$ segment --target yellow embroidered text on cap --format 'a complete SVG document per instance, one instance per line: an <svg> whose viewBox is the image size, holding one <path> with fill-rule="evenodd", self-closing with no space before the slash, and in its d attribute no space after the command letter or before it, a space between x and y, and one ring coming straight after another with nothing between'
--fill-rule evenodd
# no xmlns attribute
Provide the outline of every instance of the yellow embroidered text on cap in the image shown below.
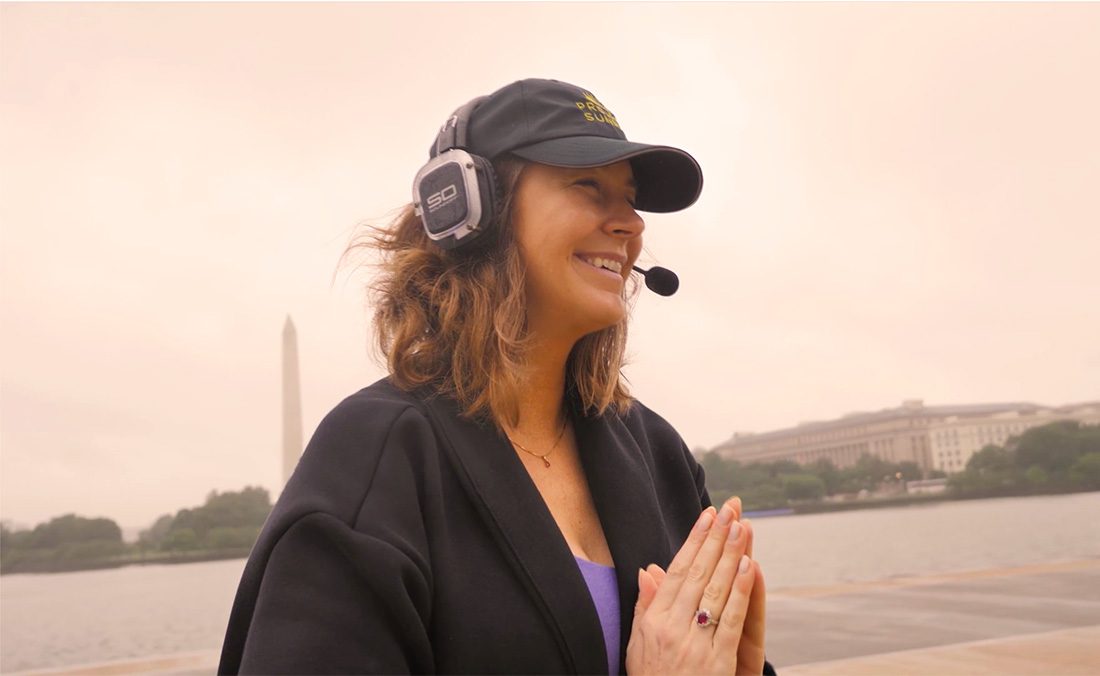
<svg viewBox="0 0 1100 676"><path fill-rule="evenodd" d="M583 114L587 122L599 122L608 124L618 129L620 126L615 116L600 103L590 92L581 91L587 101L578 101L574 103Z"/></svg>

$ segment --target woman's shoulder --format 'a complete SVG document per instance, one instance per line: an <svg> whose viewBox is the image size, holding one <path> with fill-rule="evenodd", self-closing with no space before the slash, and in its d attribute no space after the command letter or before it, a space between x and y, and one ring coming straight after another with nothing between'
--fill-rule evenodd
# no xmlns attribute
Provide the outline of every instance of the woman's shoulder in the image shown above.
<svg viewBox="0 0 1100 676"><path fill-rule="evenodd" d="M332 514L350 523L354 521L364 499L381 474L396 472L393 464L406 465L434 449L434 434L420 398L415 394L400 390L384 378L348 396L327 413L316 428L280 498L284 508L297 513L319 511Z"/></svg>
<svg viewBox="0 0 1100 676"><path fill-rule="evenodd" d="M411 409L422 411L424 401L416 393L400 390L387 376L343 398L323 419L318 428L325 426L383 426L392 422Z"/></svg>
<svg viewBox="0 0 1100 676"><path fill-rule="evenodd" d="M685 445L679 433L668 420L635 398L625 412L619 414L619 417L636 438L640 437L645 440L664 448L674 447L677 452Z"/></svg>
<svg viewBox="0 0 1100 676"><path fill-rule="evenodd" d="M682 496L686 487L694 486L702 506L710 505L710 500L705 488L705 479L703 471L680 434L668 420L639 401L635 399L629 409L618 415L632 436L650 468L658 494L663 491L669 501L673 501L676 496ZM693 502L691 519L697 515Z"/></svg>
<svg viewBox="0 0 1100 676"><path fill-rule="evenodd" d="M349 463L371 461L387 444L388 439L398 430L429 427L422 400L413 393L402 391L386 379L382 379L342 399L319 423L302 456L302 463L310 460L313 455L324 455L324 462L343 461Z"/></svg>

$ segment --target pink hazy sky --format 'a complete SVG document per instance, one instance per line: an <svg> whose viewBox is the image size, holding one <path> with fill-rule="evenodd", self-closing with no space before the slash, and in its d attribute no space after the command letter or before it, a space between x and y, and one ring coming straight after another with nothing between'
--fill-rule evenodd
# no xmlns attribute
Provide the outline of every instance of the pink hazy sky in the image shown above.
<svg viewBox="0 0 1100 676"><path fill-rule="evenodd" d="M134 4L5 4L0 7L1 514L25 526L68 512L115 518L124 527L147 526L157 515L201 503L206 493L257 484L279 490L280 332L287 313L298 324L306 434L336 402L384 373L369 357L361 275L335 271L338 257L359 222L380 222L404 201L439 122L458 104L521 77L553 77L588 87L615 113L632 139L681 146L697 156L707 177L702 199L688 212L648 217L647 259L679 271L682 290L671 300L643 294L635 307L628 374L636 395L675 424L691 447L713 447L738 430L760 431L921 398L930 404L1014 401L1059 404L1100 398L1100 88L1100 6L1093 4Z"/></svg>

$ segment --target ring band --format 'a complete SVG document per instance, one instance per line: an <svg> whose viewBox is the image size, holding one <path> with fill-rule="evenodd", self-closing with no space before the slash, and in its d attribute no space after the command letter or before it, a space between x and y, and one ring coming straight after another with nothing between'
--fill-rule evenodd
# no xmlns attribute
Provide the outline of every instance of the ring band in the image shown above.
<svg viewBox="0 0 1100 676"><path fill-rule="evenodd" d="M696 627L704 628L718 624L718 620L713 618L709 610L701 608L696 611L694 618L694 623Z"/></svg>

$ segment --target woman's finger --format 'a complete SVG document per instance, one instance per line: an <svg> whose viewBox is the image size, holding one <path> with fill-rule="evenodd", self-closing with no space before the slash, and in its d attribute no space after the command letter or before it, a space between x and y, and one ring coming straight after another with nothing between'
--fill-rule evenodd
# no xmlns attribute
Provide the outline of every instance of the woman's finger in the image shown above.
<svg viewBox="0 0 1100 676"><path fill-rule="evenodd" d="M738 648L737 673L758 675L762 672L765 656L766 600L766 593L764 577L757 561L752 560L755 577L748 604L746 618Z"/></svg>
<svg viewBox="0 0 1100 676"><path fill-rule="evenodd" d="M714 639L715 648L721 651L727 650L736 655L746 619L748 606L755 578L754 573L756 569L751 559L746 555L742 555L739 561L729 596L721 615Z"/></svg>
<svg viewBox="0 0 1100 676"><path fill-rule="evenodd" d="M684 544L674 557L656 596L651 603L651 607L660 610L664 610L671 606L698 552L706 540L715 520L715 511L714 507L707 507L701 514L688 536Z"/></svg>
<svg viewBox="0 0 1100 676"><path fill-rule="evenodd" d="M670 608L671 618L682 618L686 621L693 617L702 606L701 601L705 587L711 583L714 571L727 548L728 534L735 531L740 533L741 527L733 518L734 514L733 507L728 500L719 512L715 523L710 530L708 536L685 575L675 600ZM666 586L673 578L673 571L671 566L665 582ZM708 608L717 616L718 608Z"/></svg>
<svg viewBox="0 0 1100 676"><path fill-rule="evenodd" d="M751 558L753 557L753 551L754 531L751 520L743 519L741 522L747 532L747 536L745 553Z"/></svg>
<svg viewBox="0 0 1100 676"><path fill-rule="evenodd" d="M651 564L645 569L660 587L666 576L665 571L659 566L655 564Z"/></svg>
<svg viewBox="0 0 1100 676"><path fill-rule="evenodd" d="M637 604L635 612L636 617L644 613L651 604L657 593L659 584L649 572L645 570L639 569L638 583L639 589Z"/></svg>

